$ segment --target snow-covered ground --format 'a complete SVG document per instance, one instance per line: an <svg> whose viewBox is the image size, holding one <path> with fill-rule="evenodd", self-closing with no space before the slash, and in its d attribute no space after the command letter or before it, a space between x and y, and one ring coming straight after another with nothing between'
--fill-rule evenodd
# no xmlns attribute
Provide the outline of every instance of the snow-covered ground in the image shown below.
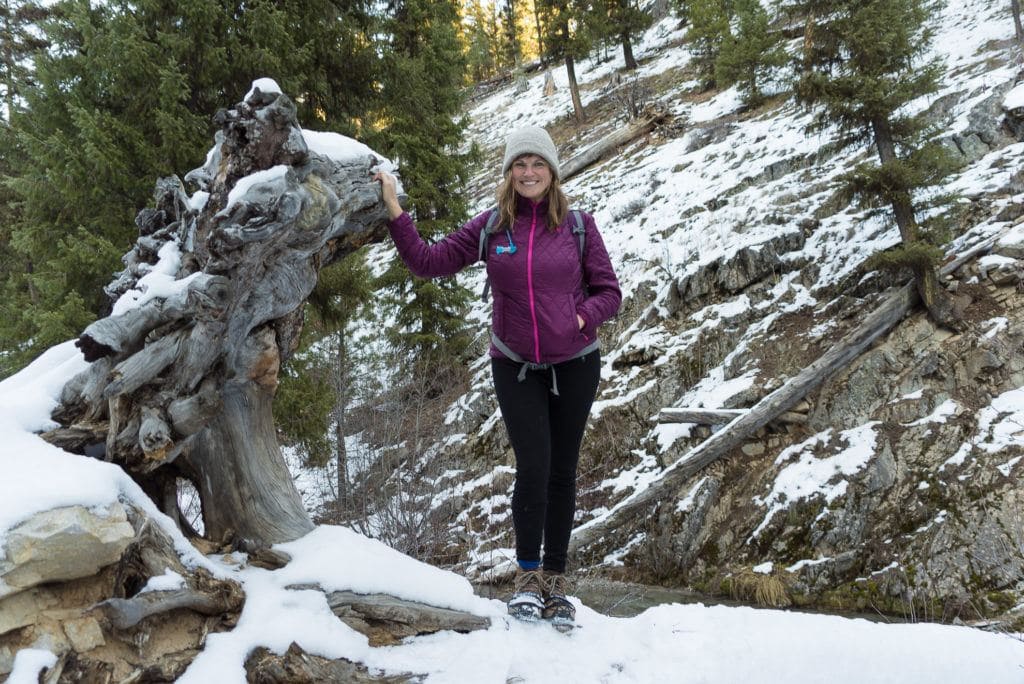
<svg viewBox="0 0 1024 684"><path fill-rule="evenodd" d="M205 566L219 576L230 576L243 584L247 599L237 626L230 632L209 635L205 649L179 681L224 684L245 682L244 662L248 653L261 646L283 653L293 641L311 654L360 661L376 671L426 673L430 683L583 682L835 682L897 682L901 684L974 681L995 684L1024 681L1024 642L1012 635L989 633L970 628L927 624L882 624L865 620L771 610L700 605L661 605L630 619L606 617L579 604L579 629L565 636L546 626L507 621L502 602L476 597L466 579L413 560L345 528L322 526L300 540L276 547L293 557L282 570L239 569L239 563L201 557L124 473L111 464L62 452L31 432L44 428L63 383L85 365L77 350L69 343L53 348L24 371L0 383L0 546L5 531L36 512L74 503L98 508L118 499L145 509L174 539L187 564ZM328 591L385 592L409 599L468 611L491 618L491 628L466 635L448 632L411 639L398 646L376 648L332 615L322 591L286 589L298 584L317 584ZM39 670L55 663L56 655L39 648L20 651L9 684L35 683Z"/></svg>
<svg viewBox="0 0 1024 684"><path fill-rule="evenodd" d="M947 682L1024 682L1024 644L1017 636L932 624L884 624L832 616L702 605L662 605L633 618L610 618L579 605L580 629L566 637L544 626L507 622L501 602L475 597L465 579L412 560L344 528L324 527L283 548L294 560L282 570L239 569L237 564L201 557L117 466L62 452L33 434L47 426L49 413L64 382L85 366L71 343L52 349L26 370L0 384L0 546L6 530L39 511L74 503L97 508L120 498L144 509L173 535L186 562L241 581L249 598L236 629L209 637L206 649L182 679L191 682L243 682L245 654L261 645L282 653L293 640L312 654L353 659L383 671L426 673L430 682ZM636 368L613 369L614 360L629 349L658 348L660 363L684 350L703 326L717 325L757 308L757 322L736 337L738 350L783 310L820 305L811 293L848 275L868 254L896 242L896 232L877 217L848 209L824 219L793 259L811 259L819 265L818 282L809 286L784 276L758 305L740 297L693 314L693 328L681 333L658 324L670 296L665 271L675 279L746 247L765 243L811 213L822 197L802 195L807 181L796 173L736 190L743 178L758 176L774 164L799 158L832 140L827 132L810 139L805 131L810 115L791 106L733 123L726 139L699 145L700 125L736 111L739 99L733 90L695 104L681 97L685 84L667 102L674 115L693 124L687 135L630 153L628 165L613 161L583 173L566 185L578 204L595 214L628 298L653 289L654 299L642 303L657 322L624 330L607 354L597 412L631 400L647 387ZM309 583L361 592L380 591L491 617L491 629L467 635L444 633L378 649L332 616L321 592L286 590L286 585ZM953 133L966 125L971 105L1014 76L1009 69L992 70L980 48L1013 35L1006 2L949 0L935 47L945 56L950 73L944 93L974 93L953 110ZM785 453L777 486L762 497L767 519L786 503L809 493L831 496L837 488L815 474L823 467L855 472L870 455L871 425L839 432L832 463L809 455L810 441L828 443L832 435L819 435ZM472 113L474 138L497 142L516 124L550 125L569 109L564 72L555 70L558 98L542 98L542 76L532 78L525 95L503 91L481 101ZM994 399L983 434L965 447L964 455L1022 441L1023 402L1018 391ZM1004 186L1024 158L1024 143L994 151L947 188L968 195ZM755 368L727 378L724 362L679 400L680 405L716 407L751 384ZM676 34L671 22L661 22L637 45L643 73L662 73L687 64L686 49L661 50ZM610 476L607 486L635 492L657 479L658 453L639 453L637 468ZM9 682L31 682L54 655L29 648L21 653ZM684 427L653 428L650 440L662 454L687 433ZM607 77L621 62L580 64L581 81L592 84ZM847 170L838 158L813 168L816 183ZM977 240L1004 227L988 220L964 239ZM468 402L453 405L448 416L453 423L473 411ZM786 226L768 219L786 195ZM694 210L726 196L729 202L713 212ZM481 273L467 272L464 284L479 291ZM479 305L468 318L486 324L486 305ZM477 428L485 432L497 424L496 412ZM480 372L474 391L486 391L487 374ZM448 446L468 437L455 434Z"/></svg>

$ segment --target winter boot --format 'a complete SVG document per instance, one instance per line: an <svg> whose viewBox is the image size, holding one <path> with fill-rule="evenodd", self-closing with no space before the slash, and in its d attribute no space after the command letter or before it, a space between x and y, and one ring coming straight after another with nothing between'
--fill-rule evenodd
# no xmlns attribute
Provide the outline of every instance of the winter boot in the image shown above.
<svg viewBox="0 0 1024 684"><path fill-rule="evenodd" d="M542 614L544 619L549 620L555 628L561 631L567 631L575 627L575 608L565 595L571 590L569 578L563 573L547 573L544 577L544 608Z"/></svg>
<svg viewBox="0 0 1024 684"><path fill-rule="evenodd" d="M528 570L518 569L514 581L514 591L508 602L508 613L515 618L531 621L540 619L545 605L543 597L544 591L544 578L540 569Z"/></svg>

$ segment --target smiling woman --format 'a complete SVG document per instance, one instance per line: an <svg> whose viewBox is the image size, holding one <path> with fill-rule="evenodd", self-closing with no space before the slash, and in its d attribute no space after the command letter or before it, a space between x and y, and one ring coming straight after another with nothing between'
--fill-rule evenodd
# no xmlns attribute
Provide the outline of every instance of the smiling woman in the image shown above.
<svg viewBox="0 0 1024 684"><path fill-rule="evenodd" d="M558 153L548 133L538 126L513 129L507 139L495 210L485 211L446 238L430 246L420 238L411 218L399 206L395 179L384 171L376 174L391 221L390 230L400 255L413 273L424 278L451 275L480 259L484 260L493 292L491 361L493 381L499 406L516 458L516 481L511 502L519 570L507 611L515 617L532 620L544 617L562 630L574 625L575 609L565 596L568 541L575 512L577 462L584 429L599 381L600 361L596 328L616 313L622 300L619 285L592 215L571 210L560 185Z"/></svg>

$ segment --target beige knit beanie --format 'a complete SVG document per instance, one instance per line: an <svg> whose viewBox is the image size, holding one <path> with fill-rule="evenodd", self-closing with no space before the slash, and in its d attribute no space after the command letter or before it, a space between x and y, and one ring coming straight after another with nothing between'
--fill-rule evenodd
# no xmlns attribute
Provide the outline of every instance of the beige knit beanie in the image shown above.
<svg viewBox="0 0 1024 684"><path fill-rule="evenodd" d="M551 138L544 128L533 126L526 126L514 130L509 134L507 139L502 170L502 175L506 174L513 163L519 157L526 154L534 154L543 158L548 164L556 177L559 177L559 163L557 151Z"/></svg>

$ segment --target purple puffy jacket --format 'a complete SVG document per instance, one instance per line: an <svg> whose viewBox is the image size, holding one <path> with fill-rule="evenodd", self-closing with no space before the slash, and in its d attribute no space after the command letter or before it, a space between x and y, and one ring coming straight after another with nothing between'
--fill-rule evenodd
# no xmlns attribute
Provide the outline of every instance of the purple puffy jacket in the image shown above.
<svg viewBox="0 0 1024 684"><path fill-rule="evenodd" d="M547 201L536 203L519 197L515 224L511 234L517 250L508 254L509 239L503 229L489 237L486 262L493 300L492 330L505 345L528 361L536 363L558 363L572 358L595 341L598 326L616 314L621 302L621 291L605 247L592 216L582 212L585 230L585 253L581 262L577 235L573 234L571 213L557 230L551 232L546 226ZM489 213L485 211L433 245L421 239L410 216L406 212L390 223L390 231L400 256L414 275L426 278L452 275L478 260L480 231L485 227ZM504 355L492 345L490 356L500 358ZM578 328L577 314L586 321L583 329Z"/></svg>

